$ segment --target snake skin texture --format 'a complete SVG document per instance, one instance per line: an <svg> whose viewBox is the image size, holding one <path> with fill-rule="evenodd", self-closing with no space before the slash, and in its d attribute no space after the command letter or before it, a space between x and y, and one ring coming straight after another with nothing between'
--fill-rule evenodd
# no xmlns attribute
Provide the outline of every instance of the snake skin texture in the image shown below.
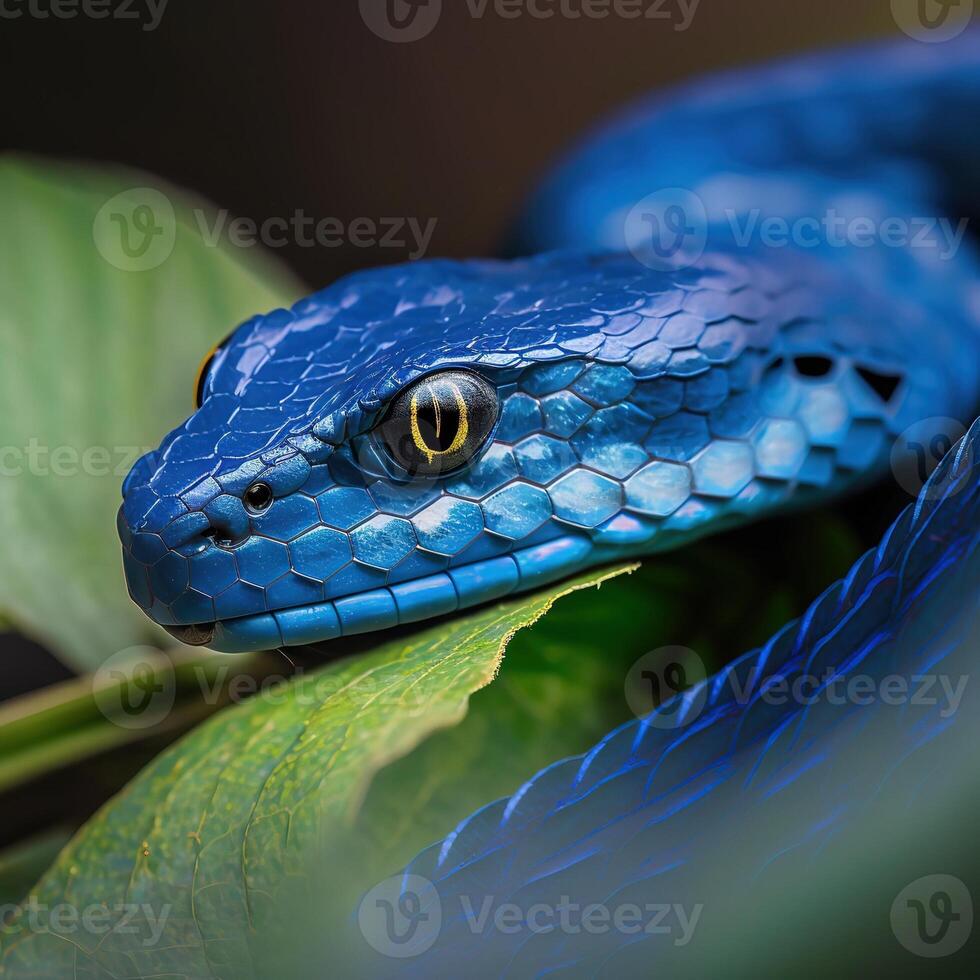
<svg viewBox="0 0 980 980"><path fill-rule="evenodd" d="M773 245L735 233L749 221L817 219L830 213L876 226L980 211L980 42L970 33L941 46L906 43L824 55L700 82L642 104L587 139L540 186L514 235L512 261L431 261L352 275L296 305L242 324L219 349L203 379L201 408L136 465L124 484L119 528L130 594L149 616L179 638L230 652L305 644L430 618L544 584L592 565L683 545L701 535L837 495L883 475L897 436L922 419L946 416L970 422L980 401L980 261L969 239L947 239L945 249L882 240L845 248L825 239ZM612 733L585 757L555 763L508 799L486 807L409 865L391 911L424 880L442 914L439 935L399 961L369 956L365 975L478 976L648 976L652 954L666 977L676 950L642 936L473 931L460 903L515 899L522 907L667 897L689 910L721 880L732 894L719 902L734 922L758 882L777 876L775 908L821 860L849 860L840 840L883 833L893 811L939 798L940 782L967 768L962 748L976 742L978 714L887 710L888 706L772 704L765 691L797 677L967 672L976 647L980 430L974 427L876 549L768 643L685 695L674 725L662 727L659 713ZM497 398L491 430L463 466L443 475L409 476L385 452L384 425L412 385L448 370L478 373ZM633 209L651 193L700 202L700 247L665 266L630 229ZM260 513L247 500L257 481L272 492Z"/></svg>
<svg viewBox="0 0 980 980"><path fill-rule="evenodd" d="M865 951L875 969L916 970L891 933L878 948L875 923L909 879L934 867L917 863L965 799L964 774L973 771L980 716L972 680L980 631L980 419L872 550L767 643L657 710L610 733L589 752L541 770L513 795L475 812L381 887L404 941L393 955L389 934L364 927L353 938L360 968L375 976L595 977L768 975L782 952L786 975L837 975ZM524 248L558 248L580 241L595 247L624 248L624 211L652 188L673 183L695 188L706 206L709 242L727 251L734 243L713 201L790 217L823 212L847 184L857 214L903 213L976 200L977 127L958 140L949 120L976 119L980 102L979 39L974 35L940 52L909 45L817 58L705 83L633 110L573 153L536 194L520 233ZM909 411L930 413L955 403L964 419L977 407L977 264L969 248L954 262L881 249L863 255L817 247L808 256L855 277L842 306L855 317L837 339L852 356L880 343L866 332L875 307L855 299L877 281L906 314L914 306L931 326L915 335L885 314L893 349L931 358L938 343L948 353L945 396ZM877 416L849 408L866 465L874 469L874 428L888 424L884 405ZM791 419L812 435L830 416L781 404L761 426ZM780 332L785 339L806 323L828 338L811 319L834 295L818 288L821 299ZM846 388L799 378L804 398ZM573 912L591 909L606 915L584 930ZM922 868L892 883L880 867ZM614 925L617 909L640 910L625 928ZM893 701L885 690L896 681L910 693ZM908 384L918 367L890 368ZM838 695L858 683L871 696ZM556 925L561 910L571 913L570 927ZM923 696L944 684L947 697ZM758 392L774 380L764 371Z"/></svg>
<svg viewBox="0 0 980 980"><path fill-rule="evenodd" d="M433 263L353 277L285 312L240 327L212 375L205 405L129 476L120 524L131 595L163 625L219 623L213 645L228 650L307 643L436 615L537 585L595 562L681 543L698 531L746 518L822 490L838 490L885 461L894 436L925 413L954 414L963 408L946 384L941 356L929 363L910 342L924 327L897 305L882 318L882 298L864 297L854 284L793 261L789 270L719 256L683 273L661 274L620 256L563 256L496 265ZM385 476L372 451L371 431L391 397L408 382L445 365L479 370L498 387L502 408L492 440L472 466L446 479L399 482ZM263 516L247 515L241 492L258 478L272 486L277 499ZM209 537L217 527L240 543L224 548ZM875 378L895 386L885 397L873 388ZM800 374L817 357L822 377ZM876 315L861 319L861 303Z"/></svg>
<svg viewBox="0 0 980 980"><path fill-rule="evenodd" d="M354 275L297 304L242 324L221 348L205 377L202 407L135 466L126 481L118 524L130 594L149 616L186 641L233 652L311 643L437 616L537 586L596 563L682 545L693 537L847 489L882 472L895 436L921 417L969 418L980 388L975 255L968 243L946 259L916 248L782 249L736 244L710 217L705 253L684 268L660 269L629 253L570 249L512 261L430 261ZM713 194L748 212L758 197L789 217L842 203L841 187L848 187L851 212L909 214L920 203L938 198L947 169L932 97L957 80L955 100L978 94L976 45L939 56L915 54L891 49L766 70L734 83L700 85L670 101L634 112L575 153L534 201L525 227L526 246L622 245L621 201L674 177L682 163L706 200ZM450 367L478 372L496 389L500 411L491 436L464 469L428 479L394 471L377 434L391 401L409 384ZM269 485L275 500L263 514L251 513L241 497L256 480ZM843 101L860 56L878 70ZM891 85L917 93L895 107L888 93Z"/></svg>
<svg viewBox="0 0 980 980"><path fill-rule="evenodd" d="M717 976L700 957L714 954L718 971L739 941L731 935L746 907L762 908L766 935L778 934L779 908L802 889L819 889L829 867L855 860L849 845L861 848L917 815L933 833L941 826L936 805L973 760L980 716L971 680L980 632L980 419L874 549L767 643L655 711L610 733L586 755L560 761L532 777L518 792L475 813L409 865L403 879L427 919L396 962L367 952L363 976L459 977L479 963L479 976L651 976ZM696 947L678 946L676 921L656 935L642 928L596 930L536 929L527 920L492 925L497 908L535 909L644 906L653 901L692 911L706 901ZM855 679L880 692L887 678L904 678L912 693L941 678L957 682L962 700L933 697L845 699L833 695ZM804 679L809 700L777 696ZM821 930L803 929L823 945L828 937ZM490 901L485 928L474 925ZM915 833L900 846L922 846ZM861 905L867 919L878 907Z"/></svg>

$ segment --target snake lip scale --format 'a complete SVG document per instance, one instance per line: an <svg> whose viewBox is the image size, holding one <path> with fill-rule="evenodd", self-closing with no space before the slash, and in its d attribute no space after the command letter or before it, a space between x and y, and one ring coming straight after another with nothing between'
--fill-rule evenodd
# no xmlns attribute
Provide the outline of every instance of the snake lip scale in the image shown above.
<svg viewBox="0 0 980 980"><path fill-rule="evenodd" d="M511 555L459 567L452 575L443 574L347 598L275 612L271 619L265 614L217 623L164 627L178 640L192 646L220 645L220 649L230 652L252 650L257 646L276 647L301 645L307 635L311 643L418 621L505 596L562 578L584 566L590 549L586 541L570 536L556 539L544 545L515 552ZM372 607L379 609L375 618L361 611Z"/></svg>

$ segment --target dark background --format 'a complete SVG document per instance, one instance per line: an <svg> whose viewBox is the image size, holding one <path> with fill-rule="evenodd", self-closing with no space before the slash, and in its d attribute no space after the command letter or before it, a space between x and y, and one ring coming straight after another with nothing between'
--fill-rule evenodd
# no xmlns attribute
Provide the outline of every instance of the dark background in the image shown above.
<svg viewBox="0 0 980 980"><path fill-rule="evenodd" d="M5 53L0 69L5 98L2 148L141 167L258 223L302 210L315 219L437 218L430 255L468 256L496 251L533 181L564 146L597 118L643 92L699 73L826 45L898 34L888 0L826 0L818 4L772 0L701 0L688 30L677 31L677 0L665 0L674 20L500 18L491 12L476 20L464 0L444 0L440 23L426 39L402 45L380 39L364 24L356 0L168 0L157 30L147 31L146 0L132 0L142 19L0 17ZM294 243L276 251L313 288L359 267L406 260L407 249L303 246ZM10 635L0 638L0 700L67 676L68 671L37 647ZM28 0L6 0L5 10L26 10ZM55 0L32 0L45 10Z"/></svg>
<svg viewBox="0 0 980 980"><path fill-rule="evenodd" d="M235 213L256 219L290 215L299 208L318 218L409 216L439 219L432 253L462 256L493 252L531 183L558 151L591 122L639 93L704 71L825 45L898 33L887 0L750 0L701 0L687 32L664 20L592 20L471 18L466 0L444 0L441 21L428 38L404 45L381 40L364 26L356 0L170 0L157 30L147 33L136 20L0 20L5 41L3 142L6 147L139 166L202 194ZM346 247L333 249L289 247L278 251L314 287L357 267L405 259L403 251ZM676 9L678 0L665 0L664 10Z"/></svg>

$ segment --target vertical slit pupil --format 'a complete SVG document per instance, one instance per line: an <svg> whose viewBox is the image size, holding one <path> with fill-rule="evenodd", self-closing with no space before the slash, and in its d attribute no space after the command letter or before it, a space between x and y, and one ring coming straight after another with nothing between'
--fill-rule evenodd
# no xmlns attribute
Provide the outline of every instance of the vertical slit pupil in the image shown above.
<svg viewBox="0 0 980 980"><path fill-rule="evenodd" d="M423 395L418 398L418 414L417 418L420 432L427 446L434 452L444 452L451 447L459 431L460 417L458 405L451 391L432 383Z"/></svg>

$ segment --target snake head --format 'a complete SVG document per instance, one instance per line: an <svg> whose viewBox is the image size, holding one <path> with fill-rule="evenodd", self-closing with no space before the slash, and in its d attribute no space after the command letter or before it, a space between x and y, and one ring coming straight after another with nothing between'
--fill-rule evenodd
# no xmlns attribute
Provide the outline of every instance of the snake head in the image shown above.
<svg viewBox="0 0 980 980"><path fill-rule="evenodd" d="M211 358L199 382L199 408L128 474L118 522L130 595L149 616L183 641L233 651L312 643L441 615L539 585L597 562L650 551L683 540L708 521L751 516L801 484L826 487L854 463L841 453L854 417L885 418L871 393L841 383L851 367L841 362L825 380L793 377L786 328L798 322L799 286L785 302L752 287L753 269L726 258L668 275L623 256L562 253L514 262L428 262L353 275L292 308L252 319L236 329ZM806 412L828 419L815 440Z"/></svg>

